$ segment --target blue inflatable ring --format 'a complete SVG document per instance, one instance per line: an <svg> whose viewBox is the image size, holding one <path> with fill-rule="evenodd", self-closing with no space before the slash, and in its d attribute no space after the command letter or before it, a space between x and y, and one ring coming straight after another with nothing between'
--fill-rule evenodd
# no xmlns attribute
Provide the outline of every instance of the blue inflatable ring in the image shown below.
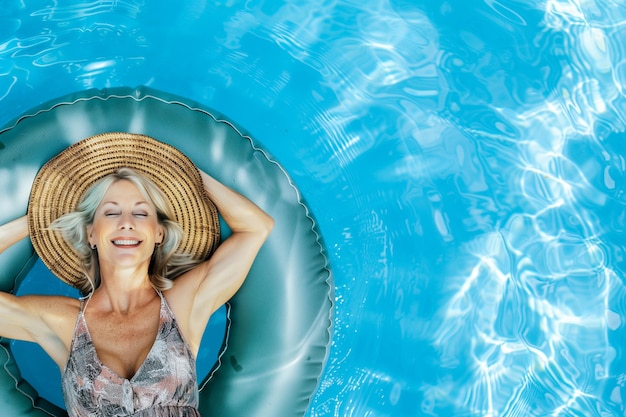
<svg viewBox="0 0 626 417"><path fill-rule="evenodd" d="M26 213L29 188L39 167L66 147L88 136L109 131L122 131L145 134L175 146L191 158L197 166L254 201L267 211L276 221L275 229L259 254L244 285L229 304L229 320L228 333L216 366L201 383L200 410L203 416L303 416L320 379L330 345L333 294L332 277L323 243L314 220L289 176L272 157L239 128L214 112L180 98L145 88L120 88L109 90L90 90L47 103L16 120L0 131L0 166L8 180L0 182L0 196L11 196L11 217ZM1 340L0 352L0 411L6 416L66 416L66 411L42 397L21 375L7 340ZM19 292L19 280L35 263L32 247L26 239L0 256L0 290ZM44 279L37 286L62 285L59 280ZM228 231L222 222L223 234L227 237Z"/></svg>

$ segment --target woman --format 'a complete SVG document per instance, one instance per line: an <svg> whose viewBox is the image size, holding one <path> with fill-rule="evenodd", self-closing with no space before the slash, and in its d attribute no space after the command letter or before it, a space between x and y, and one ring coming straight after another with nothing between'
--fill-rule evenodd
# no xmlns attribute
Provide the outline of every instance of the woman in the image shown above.
<svg viewBox="0 0 626 417"><path fill-rule="evenodd" d="M189 239L189 232L176 224L170 202L179 205L179 222L189 222L188 213L204 203L201 196L180 192L168 195L161 189L180 182L193 190L194 184L187 173L177 174L157 185L162 172L190 161L170 149L164 158L159 150L165 145L145 136L124 134L107 134L86 139L64 151L50 166L56 170L60 164L63 187L53 192L65 201L65 192L78 186L71 178L81 178L117 157L119 161L105 168L110 172L92 183L73 212L65 214L46 228L37 226L41 211L31 196L28 215L0 227L0 252L30 234L38 254L60 278L80 289L87 296L80 300L59 296L16 296L0 292L0 336L38 343L58 365L63 375L63 391L69 416L135 416L140 417L199 416L195 360L204 330L212 313L234 295L241 286L257 254L273 227L273 220L253 203L201 171L201 190L194 190L198 194L206 193L233 233L215 251L204 243L212 238L205 232L206 224L199 227L200 233L193 236L199 243L187 254L176 250ZM63 266L58 266L53 259L62 259L68 251L64 246L71 246L76 259L67 258L67 263L80 263L80 272L74 275ZM39 233L62 237L54 244L43 245ZM46 178L37 178L32 189L46 187ZM99 152L88 154L95 145L105 145ZM66 173L67 165L73 165L77 172ZM124 168L134 163L139 170ZM81 168L93 165L87 172Z"/></svg>

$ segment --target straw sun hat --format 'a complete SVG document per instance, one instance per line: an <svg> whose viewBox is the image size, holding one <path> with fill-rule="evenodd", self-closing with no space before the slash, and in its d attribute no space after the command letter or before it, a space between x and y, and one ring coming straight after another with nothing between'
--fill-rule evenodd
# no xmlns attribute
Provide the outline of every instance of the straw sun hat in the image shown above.
<svg viewBox="0 0 626 417"><path fill-rule="evenodd" d="M123 167L128 167L144 175L151 180L164 192L174 209L176 220L185 231L179 249L200 259L207 259L219 243L220 236L217 210L205 193L199 172L191 160L175 148L144 135L114 132L96 135L75 143L50 160L40 169L33 183L28 206L28 221L31 240L36 251L44 263L56 276L73 286L83 274L78 255L71 244L63 239L58 233L47 229L51 222L66 213L74 211L85 191L97 181Z"/></svg>

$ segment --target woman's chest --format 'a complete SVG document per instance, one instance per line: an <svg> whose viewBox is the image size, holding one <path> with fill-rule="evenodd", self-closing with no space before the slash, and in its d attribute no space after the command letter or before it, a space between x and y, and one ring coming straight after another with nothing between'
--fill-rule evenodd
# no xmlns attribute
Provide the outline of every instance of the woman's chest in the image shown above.
<svg viewBox="0 0 626 417"><path fill-rule="evenodd" d="M97 360L116 374L125 379L131 379L138 371L148 356L158 336L160 327L159 315L153 315L146 317L139 316L135 317L121 317L113 315L109 317L92 317L88 323L89 331Z"/></svg>

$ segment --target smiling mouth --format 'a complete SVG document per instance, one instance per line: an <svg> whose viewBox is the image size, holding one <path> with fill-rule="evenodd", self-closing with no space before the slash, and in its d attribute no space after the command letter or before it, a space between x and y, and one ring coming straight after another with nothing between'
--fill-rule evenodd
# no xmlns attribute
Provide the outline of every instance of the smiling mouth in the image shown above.
<svg viewBox="0 0 626 417"><path fill-rule="evenodd" d="M130 247L139 245L140 242L141 244L141 241L137 240L114 240L113 243L115 246L119 246Z"/></svg>

